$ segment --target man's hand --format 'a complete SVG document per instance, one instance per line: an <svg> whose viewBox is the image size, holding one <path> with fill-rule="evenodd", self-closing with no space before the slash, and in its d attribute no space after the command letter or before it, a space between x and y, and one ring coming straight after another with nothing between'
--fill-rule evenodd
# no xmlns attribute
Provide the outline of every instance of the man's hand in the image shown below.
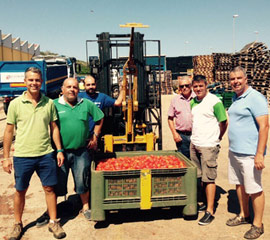
<svg viewBox="0 0 270 240"><path fill-rule="evenodd" d="M265 168L264 161L264 156L261 154L256 154L254 160L254 164L256 169L259 170L263 170L261 169Z"/></svg>
<svg viewBox="0 0 270 240"><path fill-rule="evenodd" d="M87 146L88 150L89 149L97 150L97 139L94 135L90 140Z"/></svg>
<svg viewBox="0 0 270 240"><path fill-rule="evenodd" d="M3 170L8 173L11 174L13 166L11 159L7 159L3 161Z"/></svg>
<svg viewBox="0 0 270 240"><path fill-rule="evenodd" d="M57 155L57 163L58 167L61 167L63 165L65 158L63 152L58 152Z"/></svg>
<svg viewBox="0 0 270 240"><path fill-rule="evenodd" d="M174 141L177 143L182 141L182 139L179 133L178 134L177 132L173 134Z"/></svg>

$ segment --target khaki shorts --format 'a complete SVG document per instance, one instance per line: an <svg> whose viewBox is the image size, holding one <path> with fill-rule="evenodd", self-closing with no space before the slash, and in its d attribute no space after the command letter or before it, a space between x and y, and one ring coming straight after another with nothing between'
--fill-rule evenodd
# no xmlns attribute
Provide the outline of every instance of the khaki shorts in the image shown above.
<svg viewBox="0 0 270 240"><path fill-rule="evenodd" d="M194 162L197 167L197 177L199 178L201 177L203 182L210 183L214 183L217 176L217 160L216 162L219 153L220 147L219 145L218 145L214 147L202 147L196 146L191 143L190 146L190 158L192 162Z"/></svg>
<svg viewBox="0 0 270 240"><path fill-rule="evenodd" d="M229 182L232 184L239 185L243 185L247 194L253 194L261 192L263 189L262 190L261 178L262 170L257 170L254 165L254 158L255 156L250 155L240 154L229 151L229 157L228 174Z"/></svg>

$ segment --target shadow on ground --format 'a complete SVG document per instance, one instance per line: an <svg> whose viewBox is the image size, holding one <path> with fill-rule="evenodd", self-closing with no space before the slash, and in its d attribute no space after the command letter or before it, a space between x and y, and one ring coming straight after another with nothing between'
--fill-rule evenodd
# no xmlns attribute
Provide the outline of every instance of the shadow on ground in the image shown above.
<svg viewBox="0 0 270 240"><path fill-rule="evenodd" d="M73 219L77 217L82 207L81 201L79 195L75 194L74 195L70 195L67 200L64 201L57 204L57 211L58 215L57 217L61 219L60 222L62 226L66 224L68 221ZM36 220L35 220L26 225L23 229L22 235L29 229L33 227L36 227ZM40 215L41 216L44 212L41 212Z"/></svg>
<svg viewBox="0 0 270 240"><path fill-rule="evenodd" d="M193 218L189 217L184 217L182 213L183 207L169 207L167 208L154 208L149 210L131 209L127 209L115 211L107 211L106 214L106 219L105 221L97 222L94 227L97 229L102 228L106 228L111 224L119 224L131 222L142 222L160 220L167 220L180 218L184 218L188 220L195 220L197 219L197 215L193 216Z"/></svg>
<svg viewBox="0 0 270 240"><path fill-rule="evenodd" d="M192 221L197 220L198 214L191 216L184 216L182 213L184 206L178 206L174 207L154 208L149 210L131 209L126 209L114 211L106 211L106 221L97 222L94 227L97 229L103 228L107 228L111 224L121 224L131 222L142 222L160 220L169 220L174 219L183 218L188 221ZM82 207L81 201L79 195L75 194L69 196L67 200L60 202L57 206L58 216L61 220L61 226L65 225L69 221L77 217ZM230 190L228 197L228 211L236 213L239 209L239 206L235 190ZM218 208L218 202L222 195L227 193L222 187L217 186L216 190L215 203L215 207ZM24 234L30 227L35 227L37 221L33 221L24 227ZM40 215L44 214L42 212Z"/></svg>
<svg viewBox="0 0 270 240"><path fill-rule="evenodd" d="M240 207L238 199L236 190L229 190L228 193L228 199L227 208L228 212L236 214L239 214L240 212ZM249 199L249 210L251 219L253 219L254 215L251 199Z"/></svg>
<svg viewBox="0 0 270 240"><path fill-rule="evenodd" d="M221 195L228 193L224 190L224 189L217 185L216 188L215 202L214 209L216 210L214 210L215 212L218 207L219 203L218 203L221 197Z"/></svg>

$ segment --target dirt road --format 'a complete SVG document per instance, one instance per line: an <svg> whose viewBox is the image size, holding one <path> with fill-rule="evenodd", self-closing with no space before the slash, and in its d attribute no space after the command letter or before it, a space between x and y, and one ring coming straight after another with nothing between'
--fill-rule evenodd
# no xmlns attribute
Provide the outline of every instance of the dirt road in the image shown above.
<svg viewBox="0 0 270 240"><path fill-rule="evenodd" d="M66 239L78 240L82 239L111 240L166 240L185 239L189 240L198 239L216 240L235 239L243 239L243 234L250 228L249 224L237 227L227 227L225 224L226 220L239 210L234 186L228 184L227 177L227 165L228 143L227 136L225 136L221 144L221 151L219 155L218 162L217 195L216 193L217 206L215 215L215 219L210 225L204 226L198 226L198 219L193 220L185 220L181 214L181 208L165 209L154 209L145 211L135 210L125 210L108 214L106 222L102 223L87 222L79 212L80 207L78 197L74 194L73 187L73 182L69 180L69 194L66 201L61 197L58 202L58 212L67 235ZM35 228L35 221L46 209L44 195L38 177L34 174L26 198L26 203L23 220L24 230L23 240L42 239L53 239L52 234L48 231L47 227ZM13 211L14 177L3 172L2 168L0 168L0 239L6 239L7 233L11 230L13 222ZM270 157L268 152L266 159L266 167L263 173L263 181L266 198L266 203L264 215L264 220L265 232L260 239L270 239L270 184L267 177L270 175ZM165 141L164 149L174 149L174 144ZM165 113L169 100L165 99L162 106ZM165 132L162 138L167 139L171 138L170 132ZM166 125L166 116L162 124ZM204 213L199 213L199 219ZM4 124L0 122L2 130Z"/></svg>

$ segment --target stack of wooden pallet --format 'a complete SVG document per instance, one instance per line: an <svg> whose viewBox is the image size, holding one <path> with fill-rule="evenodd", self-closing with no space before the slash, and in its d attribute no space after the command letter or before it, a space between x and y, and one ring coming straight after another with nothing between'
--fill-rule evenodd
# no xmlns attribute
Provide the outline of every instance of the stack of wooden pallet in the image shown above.
<svg viewBox="0 0 270 240"><path fill-rule="evenodd" d="M156 81L161 83L161 94L172 94L173 92L173 87L172 76L172 72L170 71L160 71L160 74L159 71L156 71Z"/></svg>
<svg viewBox="0 0 270 240"><path fill-rule="evenodd" d="M229 74L230 70L234 67L239 66L243 67L247 73L248 81L249 85L260 92L267 97L269 103L270 105L270 51L264 43L258 42L253 42L248 44L239 52L235 54L218 53L214 53L211 55L201 55L193 57L193 61L194 75L200 74L206 76L209 84L221 82L223 87L227 92L231 91L231 87L229 79Z"/></svg>
<svg viewBox="0 0 270 240"><path fill-rule="evenodd" d="M230 90L231 88L229 81L229 76L230 70L232 66L232 56L231 54L223 53L213 53L214 65L214 76L215 82L221 82L223 86L226 90Z"/></svg>
<svg viewBox="0 0 270 240"><path fill-rule="evenodd" d="M270 88L269 89L270 79L270 52L265 44L260 42L253 42L248 44L238 53L233 56L234 59L233 64L234 66L239 65L243 67L247 71L248 82L252 87L260 92L267 97L269 103L270 92L269 94Z"/></svg>
<svg viewBox="0 0 270 240"><path fill-rule="evenodd" d="M248 79L248 83L251 84L252 81L254 76L255 62L254 48L257 44L254 42L249 44L248 44L239 52L233 55L232 60L232 67L239 66L243 67L246 71Z"/></svg>
<svg viewBox="0 0 270 240"><path fill-rule="evenodd" d="M256 71L254 75L254 78L252 84L253 88L254 88L259 91L264 95L267 97L269 104L270 102L270 58L270 50L266 51L264 51L264 54L262 58L261 56L261 61L257 61L255 67Z"/></svg>
<svg viewBox="0 0 270 240"><path fill-rule="evenodd" d="M198 55L200 56L195 56L193 57L193 61L194 75L204 75L206 78L209 84L213 83L214 81L214 73L213 75L214 63L213 56L211 55Z"/></svg>

